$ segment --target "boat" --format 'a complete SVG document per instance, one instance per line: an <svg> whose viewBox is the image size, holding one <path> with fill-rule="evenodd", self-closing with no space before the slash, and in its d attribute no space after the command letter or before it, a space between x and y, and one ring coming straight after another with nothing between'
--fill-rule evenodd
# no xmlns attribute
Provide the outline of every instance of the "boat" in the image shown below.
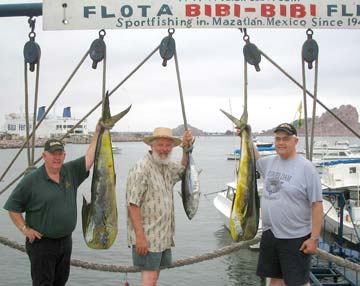
<svg viewBox="0 0 360 286"><path fill-rule="evenodd" d="M60 137L66 134L78 123L80 119L76 118L71 115L71 107L64 107L62 116L58 115L47 115L44 119L45 111L45 105L38 108L36 120L36 125L41 119L42 121L36 131L36 136L39 138L45 138ZM18 113L10 113L5 115L4 132L14 137L26 137L26 118L25 113L22 112ZM71 131L70 136L74 135L79 136L88 135L87 120L85 120ZM29 114L29 126L30 132L32 132L33 126L33 114Z"/></svg>
<svg viewBox="0 0 360 286"><path fill-rule="evenodd" d="M315 141L313 148L313 159L316 161L322 161L342 159L355 158L360 158L360 146L355 144L350 145L349 141L345 140L338 140L332 146L329 142L325 141Z"/></svg>
<svg viewBox="0 0 360 286"><path fill-rule="evenodd" d="M348 267L339 266L326 260L320 259L314 255L312 258L312 263L310 271L310 285L329 286L329 285L354 286L359 286L359 273L352 269L346 268ZM346 247L340 245L341 241L326 241L326 235L323 234L325 239L320 238L319 244L319 248L332 255L337 256L347 262L351 262L356 264L360 264L360 253L358 250Z"/></svg>
<svg viewBox="0 0 360 286"><path fill-rule="evenodd" d="M318 158L318 160L323 161L332 161L336 160L353 159L360 159L360 154L354 154L349 150L329 150L320 158ZM316 161L316 158L314 158L314 161Z"/></svg>
<svg viewBox="0 0 360 286"><path fill-rule="evenodd" d="M227 188L218 192L213 201L213 203L214 207L218 210L221 215L223 219L223 222L225 226L229 231L230 229L229 225L230 221L230 217L233 199L236 191L236 181L231 182L227 183ZM262 182L259 178L258 181L258 187L259 195L261 194L262 186ZM263 232L262 231L262 226L261 217L260 217L258 229L258 234ZM251 249L255 249L259 248L259 243L254 245L250 246Z"/></svg>
<svg viewBox="0 0 360 286"><path fill-rule="evenodd" d="M218 211L219 211L222 216L223 222L227 229L229 229L230 214L231 212L232 203L236 189L236 182L231 182L227 184L227 188L219 192L216 196L213 201L213 204Z"/></svg>
<svg viewBox="0 0 360 286"><path fill-rule="evenodd" d="M315 141L313 147L313 155L316 156L321 156L328 152L329 151L335 150L338 151L345 150L349 150L348 145L341 144L336 144L332 145L327 141Z"/></svg>
<svg viewBox="0 0 360 286"><path fill-rule="evenodd" d="M343 149L345 150L331 150L327 152L327 153L320 157L314 157L312 161L314 165L320 174L322 174L325 166L334 165L336 165L342 163L347 163L356 162L360 161L360 153L353 154L351 151L347 150Z"/></svg>
<svg viewBox="0 0 360 286"><path fill-rule="evenodd" d="M265 142L259 141L257 137L255 136L253 136L253 141L256 145L258 147L272 147L273 145L273 143L271 142Z"/></svg>
<svg viewBox="0 0 360 286"><path fill-rule="evenodd" d="M324 229L329 232L339 236L349 242L360 246L360 160L349 160L329 163L324 166L321 180L323 187ZM341 225L341 231L338 230Z"/></svg>
<svg viewBox="0 0 360 286"><path fill-rule="evenodd" d="M360 162L339 162L338 164L332 163L325 166L324 173L322 177L323 189L323 207L324 211L323 230L319 243L319 248L333 255L338 256L346 261L352 262L360 265L360 231L359 178ZM310 278L311 285L340 285L355 286L359 285L359 273L354 270L339 266L324 260L320 260L313 257L313 262L311 267ZM337 236L335 240L331 237L333 235ZM328 234L331 234L330 238Z"/></svg>
<svg viewBox="0 0 360 286"><path fill-rule="evenodd" d="M275 147L271 146L267 147L269 146L262 147L264 146L257 146L257 150L258 150L260 155L263 156L274 155L276 154L276 150ZM231 154L227 154L227 160L239 160L241 151L240 149L235 149L233 153Z"/></svg>
<svg viewBox="0 0 360 286"><path fill-rule="evenodd" d="M347 140L338 140L336 141L335 142L335 146L342 146L348 149L353 153L359 153L360 151L360 145L356 144L349 144L351 143Z"/></svg>

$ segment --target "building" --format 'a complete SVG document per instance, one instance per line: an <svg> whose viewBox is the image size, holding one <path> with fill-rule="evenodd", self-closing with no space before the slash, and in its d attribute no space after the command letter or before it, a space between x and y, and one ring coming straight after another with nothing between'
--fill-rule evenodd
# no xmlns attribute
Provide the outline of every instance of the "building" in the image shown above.
<svg viewBox="0 0 360 286"><path fill-rule="evenodd" d="M75 118L71 116L71 107L65 107L62 116L51 115L47 115L43 121L40 124L36 131L36 137L44 138L59 137L64 135L78 123L79 119ZM26 137L26 119L25 114L15 113L5 114L5 122L4 127L5 133L21 137ZM85 120L71 132L70 135L88 135L87 121ZM41 120L45 113L45 106L41 106L38 110L36 124ZM31 133L33 128L33 115L29 115L29 133Z"/></svg>

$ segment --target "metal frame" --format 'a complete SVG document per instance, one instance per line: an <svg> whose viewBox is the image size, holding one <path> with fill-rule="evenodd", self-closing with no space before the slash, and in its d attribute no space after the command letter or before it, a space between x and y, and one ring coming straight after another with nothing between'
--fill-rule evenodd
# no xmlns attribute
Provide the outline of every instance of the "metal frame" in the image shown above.
<svg viewBox="0 0 360 286"><path fill-rule="evenodd" d="M31 17L36 16L41 16L42 14L42 3L24 3L22 4L6 4L0 5L0 17L10 17L27 16Z"/></svg>

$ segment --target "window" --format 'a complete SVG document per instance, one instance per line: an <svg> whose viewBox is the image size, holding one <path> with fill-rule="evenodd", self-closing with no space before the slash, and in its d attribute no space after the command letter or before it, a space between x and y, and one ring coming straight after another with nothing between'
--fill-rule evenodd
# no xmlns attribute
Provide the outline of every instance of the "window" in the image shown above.
<svg viewBox="0 0 360 286"><path fill-rule="evenodd" d="M8 124L8 126L7 130L11 131L15 131L16 129L16 125L14 124Z"/></svg>
<svg viewBox="0 0 360 286"><path fill-rule="evenodd" d="M19 124L19 130L24 131L22 130L26 130L26 125L24 124Z"/></svg>

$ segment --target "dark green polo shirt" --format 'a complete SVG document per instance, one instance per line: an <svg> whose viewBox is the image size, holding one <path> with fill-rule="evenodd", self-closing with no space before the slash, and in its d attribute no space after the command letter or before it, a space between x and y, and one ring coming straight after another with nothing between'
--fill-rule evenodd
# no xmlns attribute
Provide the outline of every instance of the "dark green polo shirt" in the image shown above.
<svg viewBox="0 0 360 286"><path fill-rule="evenodd" d="M65 163L60 171L60 182L59 184L50 179L46 172L44 165L24 176L12 193L3 207L9 211L21 213L25 212L25 220L27 225L41 233L44 237L53 238L60 238L71 234L75 228L77 217L77 205L76 201L77 189L82 182L87 178L90 173L86 171L85 156L75 160Z"/></svg>

